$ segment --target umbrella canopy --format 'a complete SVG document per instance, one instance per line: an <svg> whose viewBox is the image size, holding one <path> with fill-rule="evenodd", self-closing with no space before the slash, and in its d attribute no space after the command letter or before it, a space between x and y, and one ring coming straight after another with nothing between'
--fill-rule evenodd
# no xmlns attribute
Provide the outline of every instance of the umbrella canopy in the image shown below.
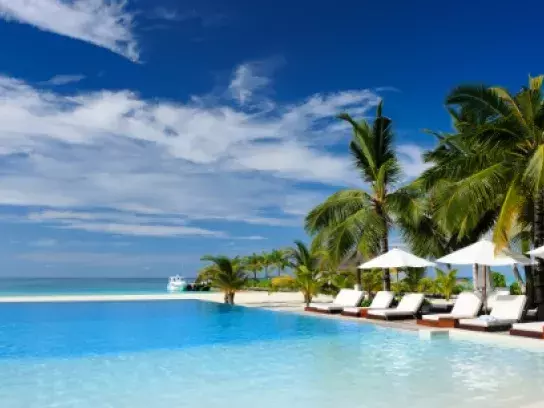
<svg viewBox="0 0 544 408"><path fill-rule="evenodd" d="M536 248L528 252L527 253L527 254L532 255L539 258L544 258L544 246L542 246L537 248Z"/></svg>
<svg viewBox="0 0 544 408"><path fill-rule="evenodd" d="M530 259L521 254L515 253L507 249L503 249L495 256L495 244L487 240L480 240L480 241L454 252L436 260L438 262L446 264L471 265L476 264L488 266L502 266L518 264L529 265L535 263Z"/></svg>
<svg viewBox="0 0 544 408"><path fill-rule="evenodd" d="M407 252L395 248L371 260L360 265L358 268L363 269L393 268L414 267L424 267L435 266L435 264L431 262Z"/></svg>

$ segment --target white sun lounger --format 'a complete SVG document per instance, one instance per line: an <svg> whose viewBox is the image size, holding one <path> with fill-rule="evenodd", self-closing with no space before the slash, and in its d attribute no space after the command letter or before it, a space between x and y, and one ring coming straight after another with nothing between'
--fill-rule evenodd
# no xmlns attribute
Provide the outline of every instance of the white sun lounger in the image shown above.
<svg viewBox="0 0 544 408"><path fill-rule="evenodd" d="M332 303L311 303L307 309L308 311L312 311L326 313L339 313L346 307L356 307L361 303L364 293L361 291L350 289L341 289L340 291Z"/></svg>
<svg viewBox="0 0 544 408"><path fill-rule="evenodd" d="M391 305L394 298L394 293L387 291L380 291L376 293L376 294L370 306L366 307L344 307L342 314L347 316L362 317L366 317L369 310L373 310L388 309Z"/></svg>
<svg viewBox="0 0 544 408"><path fill-rule="evenodd" d="M522 295L517 296L513 295L503 295L497 297L490 315L480 316L479 318L469 319L461 319L459 322L459 328L476 331L502 331L510 329L513 324L521 320L526 302L526 296Z"/></svg>
<svg viewBox="0 0 544 408"><path fill-rule="evenodd" d="M420 325L435 327L456 327L460 319L469 319L477 316L482 306L481 298L473 292L462 292L458 297L450 313L445 313L425 315L417 322Z"/></svg>
<svg viewBox="0 0 544 408"><path fill-rule="evenodd" d="M513 335L527 337L540 339L544 339L544 322L531 322L527 323L513 323L511 331L510 329L510 334Z"/></svg>
<svg viewBox="0 0 544 408"><path fill-rule="evenodd" d="M391 320L395 320L415 318L423 303L425 295L417 293L412 293L410 294L406 294L401 300L396 308L381 310L370 310L368 313L368 318L374 319Z"/></svg>

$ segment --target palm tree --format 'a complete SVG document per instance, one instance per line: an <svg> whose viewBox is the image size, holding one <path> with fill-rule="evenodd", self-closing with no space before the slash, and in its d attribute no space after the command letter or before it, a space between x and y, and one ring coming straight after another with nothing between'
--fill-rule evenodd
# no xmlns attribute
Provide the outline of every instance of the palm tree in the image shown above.
<svg viewBox="0 0 544 408"><path fill-rule="evenodd" d="M470 226L486 211L497 210L497 219L493 231L493 239L499 248L507 246L515 228L531 235L533 246L544 245L544 101L542 90L544 75L534 78L529 78L529 84L514 95L502 88L481 86L460 86L452 91L446 101L451 111L472 118L463 123L463 128L447 141L463 143L472 147L468 153L459 154L452 158L449 169L440 169L442 173L452 172L456 177L444 177L446 187L442 189L437 212L442 223L447 227L462 225L463 221ZM540 260L534 272L534 300L539 306L539 318L544 319L544 262ZM530 285L530 269L526 279Z"/></svg>
<svg viewBox="0 0 544 408"><path fill-rule="evenodd" d="M364 254L374 255L388 251L389 241L388 233L394 214L407 208L406 203L410 197L402 190L392 191L401 174L400 167L393 146L392 120L382 115L383 106L381 102L377 108L376 117L372 125L365 120L357 122L346 113L338 116L352 125L353 136L349 146L356 167L361 175L363 182L368 183L370 192L363 189L345 189L333 194L324 202L313 209L306 217L305 228L311 234L317 234L319 240L325 243L337 264L352 256L358 251ZM383 285L386 290L390 290L391 281L388 269L383 269Z"/></svg>
<svg viewBox="0 0 544 408"><path fill-rule="evenodd" d="M263 252L260 256L260 263L264 271L265 277L265 279L269 279L269 268L274 265L274 261L270 253L265 253Z"/></svg>
<svg viewBox="0 0 544 408"><path fill-rule="evenodd" d="M294 271L294 286L301 291L304 297L304 303L308 306L312 300L320 291L322 284L320 280L321 275L318 267L319 263L319 257L314 253L301 241L295 241L295 246L287 250L287 254L290 261L290 265Z"/></svg>
<svg viewBox="0 0 544 408"><path fill-rule="evenodd" d="M244 258L245 269L253 274L253 277L255 282L258 280L257 275L258 273L262 268L261 260L261 256L255 253Z"/></svg>
<svg viewBox="0 0 544 408"><path fill-rule="evenodd" d="M449 300L455 289L457 282L457 270L451 270L447 272L437 268L436 271L437 275L435 281L437 291L447 299L445 300Z"/></svg>
<svg viewBox="0 0 544 408"><path fill-rule="evenodd" d="M247 277L243 270L242 263L239 258L235 258L231 259L224 256L215 256L205 255L200 260L212 262L213 271L212 282L214 286L222 290L225 295L225 303L233 305L234 301L235 293L244 287L247 281Z"/></svg>
<svg viewBox="0 0 544 408"><path fill-rule="evenodd" d="M277 268L277 275L280 276L285 269L289 266L289 263L286 257L285 251L276 249L276 250L271 251L269 255L272 265L273 266Z"/></svg>

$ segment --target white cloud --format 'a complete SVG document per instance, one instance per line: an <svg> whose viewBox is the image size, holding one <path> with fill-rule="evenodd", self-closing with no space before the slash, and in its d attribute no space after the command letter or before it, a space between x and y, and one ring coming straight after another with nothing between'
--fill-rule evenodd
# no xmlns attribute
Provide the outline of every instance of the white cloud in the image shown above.
<svg viewBox="0 0 544 408"><path fill-rule="evenodd" d="M126 9L127 1L123 0L75 0L71 1L59 0L0 0L0 17L8 20L31 25L42 30L84 41L110 50L136 62L139 57L137 43L133 34L133 15Z"/></svg>
<svg viewBox="0 0 544 408"><path fill-rule="evenodd" d="M425 163L422 156L424 151L421 147L413 144L404 144L398 146L396 150L399 156L399 160L404 173L407 178L414 178L418 177L421 173L430 167L432 165L429 163Z"/></svg>
<svg viewBox="0 0 544 408"><path fill-rule="evenodd" d="M233 98L243 105L249 102L257 91L266 87L270 84L270 78L262 73L262 68L256 63L247 63L237 67L233 75L233 77L229 86L229 90Z"/></svg>
<svg viewBox="0 0 544 408"><path fill-rule="evenodd" d="M67 84L79 82L85 79L85 75L56 75L49 79L49 80L41 82L41 84L46 85L51 85L56 86L65 85Z"/></svg>
<svg viewBox="0 0 544 408"><path fill-rule="evenodd" d="M223 238L226 223L277 226L301 226L301 211L294 209L293 202L305 203L306 208L320 199L313 190L307 190L299 183L308 182L339 186L352 185L360 182L352 169L346 146L348 131L337 128L334 116L341 111L364 112L376 105L379 98L367 89L314 95L298 103L273 104L273 108L247 110L218 101L182 103L146 100L127 90L90 92L68 95L42 89L12 78L0 75L0 205L37 207L24 219L58 227L127 235L169 236L196 235ZM330 139L340 141L341 150L334 153L330 151ZM222 222L213 228L200 226L207 222Z"/></svg>

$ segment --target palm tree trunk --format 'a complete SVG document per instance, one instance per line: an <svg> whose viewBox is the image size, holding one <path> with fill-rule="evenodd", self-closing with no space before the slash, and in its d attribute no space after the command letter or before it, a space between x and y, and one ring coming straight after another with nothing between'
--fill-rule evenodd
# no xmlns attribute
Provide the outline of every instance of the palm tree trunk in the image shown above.
<svg viewBox="0 0 544 408"><path fill-rule="evenodd" d="M224 302L225 304L229 304L229 296L228 292L225 292L224 295Z"/></svg>
<svg viewBox="0 0 544 408"><path fill-rule="evenodd" d="M384 268L383 271L383 286L385 291L390 291L391 289L391 281L390 272L388 268ZM382 253L384 253L388 251L388 234L387 229L382 239L382 244L381 242L382 249Z"/></svg>
<svg viewBox="0 0 544 408"><path fill-rule="evenodd" d="M537 318L539 320L544 320L544 260L537 258L538 264L533 269L533 274L534 278L533 282L534 288L534 301L538 307ZM544 189L540 190L535 200L534 211L534 223L533 227L534 239L534 246L537 247L544 245Z"/></svg>
<svg viewBox="0 0 544 408"><path fill-rule="evenodd" d="M228 302L230 305L234 305L234 302L235 292L231 292L227 294L228 298Z"/></svg>

